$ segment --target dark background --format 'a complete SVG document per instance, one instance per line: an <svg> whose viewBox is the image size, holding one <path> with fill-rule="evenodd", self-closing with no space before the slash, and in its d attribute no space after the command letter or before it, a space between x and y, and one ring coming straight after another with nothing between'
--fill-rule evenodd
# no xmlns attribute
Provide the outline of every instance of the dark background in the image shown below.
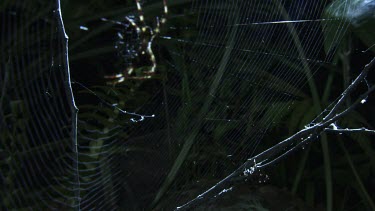
<svg viewBox="0 0 375 211"><path fill-rule="evenodd" d="M138 16L134 1L109 0L105 1L65 1L61 2L64 25L69 38L70 71L76 104L79 109L78 124L79 157L72 159L69 138L57 136L60 126L69 124L67 104L52 100L40 103L27 96L41 96L39 89L52 91L52 99L58 98L65 99L63 84L54 86L55 81L64 81L64 77L51 79L51 55L61 55L51 50L61 51L61 37L54 37L56 26L51 12L36 11L53 11L36 0L29 4L19 1L14 4L3 2L2 7L2 42L15 34L21 34L13 40L44 40L52 45L23 46L17 55L25 55L27 63L15 55L11 67L15 69L10 81L14 90L32 90L32 92L7 92L3 101L1 134L2 172L1 200L3 209L19 209L36 208L68 210L75 208L76 202L71 196L76 185L68 181L76 174L64 165L75 159L79 168L81 209L156 210L170 210L189 201L231 173L247 159L269 148L302 129L335 100L374 56L374 18L370 11L375 5L372 1L366 5L351 5L363 14L357 18L339 12L340 0L329 9L330 1L282 1L282 5L291 20L327 20L302 23L293 23L306 58L291 45L292 39L285 24L250 25L256 23L286 20L271 1L194 1L182 0L168 1L169 11L168 20L152 44L158 66L151 79L139 80L127 79L121 84L108 85L105 76L120 73L128 67L129 61L124 58L124 48L116 49L119 38L117 34L121 33L131 45L138 46L140 34L126 24L125 16ZM231 191L202 205L201 209L224 210L260 210L264 208L271 210L374 210L375 180L375 166L374 135L364 134L324 134L312 143L233 186ZM370 95L365 103L336 123L342 127L375 129L374 95ZM223 76L207 112L200 116L206 102L210 101L210 85L223 65L231 32L237 29L232 23L245 23L251 26L237 33L233 40L234 46L225 68ZM146 26L154 27L156 17L161 17L163 8L162 1L150 0L142 3ZM29 66L33 63L25 49L39 49L39 55L47 55L39 69L15 68L19 66ZM139 76L143 76L150 63L146 57L130 61ZM189 137L196 132L195 140L185 158L178 157ZM349 106L367 87L362 84L345 103ZM50 106L58 108L62 116L49 116L42 111ZM15 101L24 102L28 112L13 110ZM305 60L314 76L308 79L302 71ZM22 18L7 18L14 8L20 8ZM7 59L2 59L1 83L5 81ZM18 134L27 134L17 146L10 145ZM30 85L20 86L30 77L25 72L38 76ZM35 186L25 185L41 174L52 180L35 179ZM170 172L176 162L183 163L173 177ZM369 85L374 83L374 70L367 77ZM346 21L326 24L331 17ZM25 120L27 126L19 126L14 119ZM24 145L31 157L23 157ZM11 171L15 166L23 166L23 170ZM342 37L332 43L336 32ZM59 149L43 147L54 143ZM4 161L11 158L15 160L12 165ZM28 31L17 30L26 24ZM38 140L51 140L44 142L31 142L34 138ZM55 60L55 64L63 64L62 60ZM238 49L253 51L248 54ZM48 79L52 85L45 85ZM35 174L32 167L39 170Z"/></svg>

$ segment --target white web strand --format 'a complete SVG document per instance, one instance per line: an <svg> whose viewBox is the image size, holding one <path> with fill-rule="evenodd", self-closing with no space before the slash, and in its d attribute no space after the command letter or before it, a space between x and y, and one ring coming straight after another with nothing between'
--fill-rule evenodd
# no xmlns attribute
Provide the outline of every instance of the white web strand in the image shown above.
<svg viewBox="0 0 375 211"><path fill-rule="evenodd" d="M306 127L290 137L280 142L276 145L253 157L248 159L245 163L231 174L209 189L184 205L176 208L176 210L188 210L196 207L209 200L211 196L228 185L232 185L234 179L243 175L246 177L250 176L257 170L265 167L277 161L295 151L303 145L305 145L319 136L325 131L327 131L339 134L346 133L354 133L363 132L375 135L375 130L371 130L366 128L358 128L360 129L353 128L339 129L333 124L338 120L351 111L360 104L361 99L365 96L367 96L375 90L375 86L371 87L368 91L361 95L350 107L346 108L342 111L338 110L343 106L343 99L347 98L355 89L360 83L365 81L365 79L369 72L375 64L375 58L373 58L369 64L365 67L361 73L353 82L342 94L340 99L336 103L328 114L324 116L323 120L320 122L313 122L309 124ZM220 195L224 192L222 191L217 195ZM322 112L319 116L324 114ZM330 128L332 125L333 129Z"/></svg>
<svg viewBox="0 0 375 211"><path fill-rule="evenodd" d="M8 142L0 140L1 144L8 147L5 151L14 152L18 157L13 157L9 166L18 176L13 178L15 185L8 188L18 190L9 197L5 197L8 208L20 209L33 206L37 209L119 210L124 207L129 210L172 209L178 204L188 204L185 208L198 201L204 202L220 197L235 188L232 184L250 177L260 169L272 164L317 138L320 132L343 133L347 131L353 133L362 132L374 134L370 128L341 128L335 115L342 116L351 110L340 110L343 100L338 99L299 133L276 146L254 156L268 131L293 109L293 104L310 98L301 89L308 83L310 90L317 88L311 83L315 72L319 71L322 65L331 64L335 49L340 43L350 24L341 18L323 18L322 9L328 7L328 1L274 1L254 0L250 1L234 0L168 1L168 12L165 1L134 1L131 8L122 9L121 18L132 12L145 21L154 20L153 14L168 13L168 20L159 37L152 38L147 47L155 53L162 78L149 82L108 88L87 86L82 82L70 81L67 38L62 21L60 5L55 12L54 18L60 25L52 24L49 15L45 21L29 24L28 17L1 26L5 35L19 39L19 46L24 52L13 55L4 75L1 70L2 93L1 100L1 117L9 115L7 103L12 96L16 100L8 103L27 108L19 112L30 119L25 122L25 132L14 130L15 124L7 117L0 125L1 130L6 125L12 125L14 134L27 134L23 144L8 146ZM79 23L87 37L76 37L75 50L90 47L90 39L98 35L101 42L105 35L98 33L105 29L89 23ZM78 122L71 84L76 84L87 94L99 100L100 104L88 103L82 105ZM74 70L85 71L86 77L94 76L91 66L97 67L106 66L90 58L90 63ZM321 53L325 33L332 33L333 37L328 44L330 53ZM220 182L210 188L197 182L208 178ZM154 88L148 93L134 91L130 86ZM197 199L192 199L192 189L203 192ZM367 99L367 95L362 95L354 105L358 105ZM31 26L27 31L17 30L23 26ZM45 40L39 34L52 35ZM57 28L60 40L54 37ZM151 96L142 102L143 95ZM341 10L350 10L345 4ZM98 51L96 42L92 51ZM368 85L368 94L374 88ZM18 171L17 166L24 167L23 171ZM136 106L127 104L136 101ZM37 151L29 157L25 155ZM141 5L144 11L138 12ZM65 93L59 92L65 87Z"/></svg>
<svg viewBox="0 0 375 211"><path fill-rule="evenodd" d="M64 57L63 61L66 78L66 83L65 88L66 87L70 104L72 116L71 118L72 124L72 146L74 155L73 166L72 166L75 172L75 179L74 183L76 184L75 191L75 198L74 207L76 210L80 210L80 200L81 202L80 189L79 166L78 167L79 157L77 131L78 109L75 103L71 82L69 63L68 37L66 33L62 16L61 11L61 5L60 0L56 0L57 9L54 11L58 20L58 32L63 35L64 39L62 43L63 47L61 52Z"/></svg>

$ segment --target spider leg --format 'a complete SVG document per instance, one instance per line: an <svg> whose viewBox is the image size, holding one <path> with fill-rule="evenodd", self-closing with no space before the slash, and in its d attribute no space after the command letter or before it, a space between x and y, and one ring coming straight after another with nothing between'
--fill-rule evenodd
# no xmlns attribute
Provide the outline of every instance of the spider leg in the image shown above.
<svg viewBox="0 0 375 211"><path fill-rule="evenodd" d="M150 68L142 73L143 76L134 76L134 68L131 66L119 74L111 75L107 75L103 78L114 79L106 84L115 85L122 82L127 79L131 79L142 80L152 78L152 76L155 72L157 67L157 63L155 55L152 49L152 45L154 40L160 33L160 29L167 21L168 11L168 7L167 0L163 0L163 12L160 19L156 16L156 24L154 28L146 25L144 13L143 12L141 0L135 0L137 8L138 16L138 21L130 17L125 17L126 21L135 29L138 35L142 39L141 44L138 50L140 53L147 56L151 64ZM115 21L111 21L107 19L103 19L104 21L108 21L112 22L116 24L124 25L123 23Z"/></svg>
<svg viewBox="0 0 375 211"><path fill-rule="evenodd" d="M160 20L158 19L160 18L156 17L156 26L154 30L152 30L156 33L154 34L158 34L160 33L160 29L162 25L164 25L167 21L168 9L167 0L163 0L163 6L164 8L163 13Z"/></svg>
<svg viewBox="0 0 375 211"><path fill-rule="evenodd" d="M115 85L123 82L125 79L124 75L121 72L120 74L112 75L105 75L104 78L109 79L114 79L116 80L108 81L106 82L108 86L109 85Z"/></svg>
<svg viewBox="0 0 375 211"><path fill-rule="evenodd" d="M117 79L123 77L123 74L121 73L113 75L105 75L104 78L109 79Z"/></svg>
<svg viewBox="0 0 375 211"><path fill-rule="evenodd" d="M147 24L145 24L145 20L144 18L142 6L140 0L135 0L137 8L139 19L141 24L144 26Z"/></svg>
<svg viewBox="0 0 375 211"><path fill-rule="evenodd" d="M135 68L131 67L124 71L123 70L124 74L122 73L117 74L113 75L105 75L104 78L109 79L116 79L111 81L106 82L108 86L109 85L114 85L119 84L123 82L127 79L140 80L150 79L152 77L150 73L150 75L140 76L129 76L133 73L134 69Z"/></svg>
<svg viewBox="0 0 375 211"><path fill-rule="evenodd" d="M158 34L160 33L160 29L162 25L166 23L167 19L166 18L168 14L168 11L167 0L163 0L164 13L160 20L157 16L156 19L156 26L154 29L150 29L150 35L151 35L150 39L147 43L147 46L146 51L150 58L152 65L149 71L147 71L147 74L154 74L156 69L157 65L156 59L154 54L152 48L153 41ZM138 4L137 5L138 10L140 18L140 20L142 16L144 22L144 18L142 8L139 2L139 0L136 0Z"/></svg>
<svg viewBox="0 0 375 211"><path fill-rule="evenodd" d="M167 20L168 12L168 7L167 0L163 0L164 12L164 17L162 17L161 22L163 24L165 24Z"/></svg>
<svg viewBox="0 0 375 211"><path fill-rule="evenodd" d="M150 58L151 64L152 62L152 65L150 69L147 73L150 74L156 73L155 72L157 65L156 59L152 49L152 44L154 39L156 35L157 34L153 34L151 37L150 41L148 42L146 50Z"/></svg>

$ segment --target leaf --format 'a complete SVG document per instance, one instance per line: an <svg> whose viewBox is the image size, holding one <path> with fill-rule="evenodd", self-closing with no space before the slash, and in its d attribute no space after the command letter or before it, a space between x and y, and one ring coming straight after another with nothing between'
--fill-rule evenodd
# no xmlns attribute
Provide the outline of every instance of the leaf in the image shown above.
<svg viewBox="0 0 375 211"><path fill-rule="evenodd" d="M333 2L330 6L328 6L325 12L324 18L331 21L324 21L325 45L325 49L326 53L330 52L335 44L331 43L336 43L340 41L339 34L334 29L334 27L337 27L337 21L344 21L341 23L344 27L348 27L345 25L350 24L350 32L352 32L361 39L361 41L369 48L365 51L370 50L375 52L374 43L375 45L375 31L373 30L375 27L375 0L352 0L348 1L344 0L338 0Z"/></svg>

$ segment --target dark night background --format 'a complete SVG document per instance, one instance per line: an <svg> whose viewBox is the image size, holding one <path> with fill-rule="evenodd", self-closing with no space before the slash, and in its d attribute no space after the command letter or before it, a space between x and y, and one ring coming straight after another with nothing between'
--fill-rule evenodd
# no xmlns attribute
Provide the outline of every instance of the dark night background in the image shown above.
<svg viewBox="0 0 375 211"><path fill-rule="evenodd" d="M302 129L335 100L374 56L375 30L375 1L347 1L323 1L291 0L277 1L269 0L227 1L169 0L167 20L151 44L157 63L156 73L148 79L125 78L124 82L112 86L106 76L121 73L130 65L134 66L136 77L144 77L151 64L147 55L129 59L126 50L139 48L144 34L138 34L124 17L134 17L135 22L140 26L135 0L97 0L61 1L62 16L69 39L69 62L73 91L78 111L77 133L78 155L72 146L72 109L67 92L67 78L63 55L64 45L53 2L33 0L29 1L4 1L0 3L1 53L0 85L1 89L0 161L0 210L7 210L69 210L78 209L79 202L81 210L172 210L194 198L230 174L249 158L271 147ZM218 210L375 210L375 153L374 134L353 133L340 135L325 133L308 145L245 179L239 180L230 191L206 202L199 209ZM375 94L370 94L364 103L336 123L340 128L375 128ZM145 24L154 30L157 17L162 18L163 0L142 1ZM368 87L363 82L344 104L349 107ZM371 70L366 80L371 86L375 80L375 70ZM305 20L288 24L275 22Z"/></svg>

